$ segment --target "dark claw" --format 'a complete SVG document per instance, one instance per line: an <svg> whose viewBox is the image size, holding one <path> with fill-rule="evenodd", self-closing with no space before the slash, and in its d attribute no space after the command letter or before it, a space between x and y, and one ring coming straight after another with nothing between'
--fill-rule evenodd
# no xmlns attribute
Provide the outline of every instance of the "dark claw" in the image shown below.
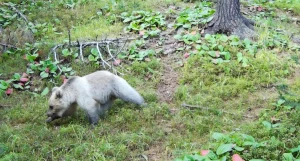
<svg viewBox="0 0 300 161"><path fill-rule="evenodd" d="M48 117L46 121L46 123L52 122L53 121L52 117Z"/></svg>
<svg viewBox="0 0 300 161"><path fill-rule="evenodd" d="M49 123L61 117L57 116L49 116L46 121L46 123Z"/></svg>
<svg viewBox="0 0 300 161"><path fill-rule="evenodd" d="M99 118L98 114L95 114L91 115L87 115L90 123L92 125L97 125L99 120Z"/></svg>

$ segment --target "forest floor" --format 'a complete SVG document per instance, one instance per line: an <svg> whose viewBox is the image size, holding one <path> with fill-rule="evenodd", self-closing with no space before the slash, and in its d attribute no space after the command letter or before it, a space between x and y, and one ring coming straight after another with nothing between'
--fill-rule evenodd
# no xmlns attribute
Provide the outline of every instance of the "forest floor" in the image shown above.
<svg viewBox="0 0 300 161"><path fill-rule="evenodd" d="M300 1L264 3L260 1L242 1L241 12L248 18L256 22L255 30L258 34L257 40L241 40L237 37L224 35L202 35L205 24L214 13L215 4L208 2L185 2L177 0L108 0L89 2L84 0L78 1L16 1L8 3L4 0L0 7L6 17L0 14L0 23L7 25L0 28L0 43L13 45L17 48L0 53L0 93L4 97L0 97L0 160L145 160L149 161L172 160L195 160L201 158L206 149L211 151L209 159L230 160L233 154L239 154L244 160L259 159L266 161L300 159L300 137L296 131L300 131L300 14ZM49 124L45 122L51 88L62 84L65 77L72 75L82 76L98 70L105 70L95 52L95 48L89 46L83 49L83 63L80 59L78 48L74 47L68 56L68 42L84 42L129 38L134 40L129 40L116 59L122 63L109 62L115 70L105 69L117 72L145 98L148 107L139 107L117 99L106 117L93 129L89 124L82 109L73 116L57 120ZM62 61L59 64L63 72L59 73L51 49L58 44L66 44L56 51Z"/></svg>

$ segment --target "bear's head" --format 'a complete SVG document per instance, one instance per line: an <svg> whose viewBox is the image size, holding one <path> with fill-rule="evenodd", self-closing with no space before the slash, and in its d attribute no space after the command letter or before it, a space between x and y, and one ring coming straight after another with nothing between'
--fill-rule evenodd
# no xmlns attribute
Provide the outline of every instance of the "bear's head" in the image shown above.
<svg viewBox="0 0 300 161"><path fill-rule="evenodd" d="M68 108L70 103L69 104L68 100L64 99L64 93L62 89L58 87L54 87L52 90L52 93L49 100L49 108L47 112L48 120L47 118L46 122L50 122L56 119L63 117L63 115Z"/></svg>

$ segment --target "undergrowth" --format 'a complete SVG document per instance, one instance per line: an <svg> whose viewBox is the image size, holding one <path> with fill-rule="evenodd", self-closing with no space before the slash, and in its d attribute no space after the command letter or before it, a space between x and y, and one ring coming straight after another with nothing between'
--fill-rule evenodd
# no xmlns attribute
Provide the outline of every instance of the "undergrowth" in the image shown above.
<svg viewBox="0 0 300 161"><path fill-rule="evenodd" d="M297 14L297 1L276 1L269 3L262 1L254 1L258 4L263 4L266 10L251 13L250 17L261 24L255 29L259 34L258 40L254 41L220 34L202 36L197 27L202 26L211 19L214 11L212 2L183 3L179 1L163 0L164 1L118 0L92 1L81 0L46 1L25 1L13 0L0 6L0 21L3 41L16 47L5 50L0 56L0 103L0 160L7 160L188 160L230 160L234 157L240 157L246 160L277 160L292 161L300 158L299 125L299 110L300 106L299 93L299 45L292 42L289 35L297 31L298 24L291 24L287 21L281 21L271 7L275 6L280 9L294 7L290 10ZM85 48L84 63L79 59L77 50L68 49L67 46L59 51L63 61L59 62L48 56L54 44L69 42L68 30L72 40L81 39L94 39L102 37L114 37L124 33L136 37L118 56L119 63L113 67L123 73L122 77L141 93L148 105L143 108L117 100L108 114L95 128L91 128L82 109L73 116L55 121L49 125L45 123L48 97L52 87L61 85L65 79L73 75L84 75L95 71L104 69L95 48ZM161 102L156 90L165 78L166 70L175 66L174 70L179 76L179 81L171 102ZM166 55L162 50L167 36L175 43L173 55ZM28 23L12 10L13 6L28 17ZM171 65L162 60L169 56L176 57L176 62Z"/></svg>

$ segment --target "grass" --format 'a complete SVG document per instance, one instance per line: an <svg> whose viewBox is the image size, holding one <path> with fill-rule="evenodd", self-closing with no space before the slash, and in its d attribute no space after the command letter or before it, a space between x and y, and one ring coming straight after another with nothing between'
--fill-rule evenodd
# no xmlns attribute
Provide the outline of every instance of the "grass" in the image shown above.
<svg viewBox="0 0 300 161"><path fill-rule="evenodd" d="M298 0L288 0L290 1L285 0L281 0L279 1L275 1L273 5L278 8L280 9L289 10L290 10L297 15L299 15L300 13L300 1Z"/></svg>
<svg viewBox="0 0 300 161"><path fill-rule="evenodd" d="M216 150L221 143L217 142L211 137L214 132L218 132L226 134L235 133L241 133L253 136L258 142L267 141L267 146L256 148L249 148L239 154L245 159L283 160L282 155L300 144L298 132L300 127L299 101L299 50L292 49L293 44L288 36L274 31L278 28L292 32L297 31L297 26L271 18L267 19L259 18L260 26L255 29L259 34L257 42L260 46L255 56L247 54L248 66L244 67L236 59L236 55L232 54L232 58L229 63L213 64L212 58L207 55L194 55L184 60L182 52L173 53L177 61L182 61L184 65L174 68L176 62L168 62L164 61L168 56L159 55L147 61L132 61L116 68L124 73L122 77L138 90L148 103L147 107L143 108L117 100L108 114L93 130L89 124L83 111L79 110L74 116L58 120L50 124L45 123L49 95L45 96L36 95L29 92L15 90L11 96L0 97L0 160L138 160L172 160L205 149ZM167 5L186 6L192 4L185 4L179 1L163 0L146 1L138 0L118 1L106 0L99 2L77 3L73 9L66 8L67 1L44 2L39 0L30 5L26 5L29 20L35 20L36 24L46 22L50 24L49 30L37 39L38 42L43 42L42 55L48 55L48 49L53 44L62 42L68 38L66 28L71 27L72 40L108 36L114 37L122 33L125 26L119 19L114 19L112 15L135 10L167 10ZM0 74L0 79L8 79L16 72L23 73L26 69L27 60L22 59L22 54L0 55ZM171 66L178 75L178 84L172 100L168 103L161 101L157 92L167 70ZM71 66L77 75L84 75L102 69L98 66L93 64L72 62ZM46 87L60 86L60 82L52 83L34 78L36 82L34 88L40 89ZM279 125L270 129L263 125L264 120L274 125L273 119L280 120ZM242 49L228 45L224 47L234 51L246 52ZM274 105L280 98L286 101L276 109ZM184 103L198 106L198 108L186 108L180 105ZM279 40L280 44L272 45L274 40ZM37 12L46 8L49 12ZM96 15L101 9L104 15ZM289 105L295 109L287 109ZM295 157L300 153L294 152ZM50 30L55 27L57 31ZM58 19L60 23L54 21Z"/></svg>
<svg viewBox="0 0 300 161"><path fill-rule="evenodd" d="M300 1L298 0L278 0L270 2L265 0L254 0L255 3L263 5L267 8L272 7L274 7L282 11L285 11L293 14L297 16L300 14Z"/></svg>

